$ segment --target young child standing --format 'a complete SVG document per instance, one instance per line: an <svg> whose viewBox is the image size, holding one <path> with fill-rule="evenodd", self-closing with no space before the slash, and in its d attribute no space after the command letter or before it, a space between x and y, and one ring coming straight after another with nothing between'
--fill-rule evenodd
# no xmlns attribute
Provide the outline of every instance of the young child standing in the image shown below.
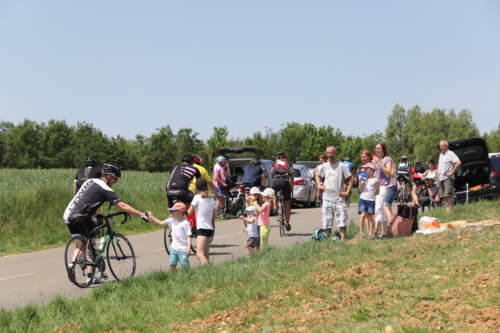
<svg viewBox="0 0 500 333"><path fill-rule="evenodd" d="M175 203L172 208L168 208L172 215L168 219L161 221L152 215L150 211L146 212L147 216L153 221L159 225L163 226L168 225L172 230L172 241L170 249L170 269L175 270L179 262L182 267L190 267L189 260L189 256L191 249L192 236L190 224L186 218L187 214L186 206L182 203Z"/></svg>
<svg viewBox="0 0 500 333"><path fill-rule="evenodd" d="M262 206L255 202L252 204L258 209L258 224L260 232L260 236L261 244L263 250L267 249L269 246L268 244L269 234L271 230L269 218L270 212L274 205L274 195L270 190L272 189L267 189L261 192L263 202Z"/></svg>
<svg viewBox="0 0 500 333"><path fill-rule="evenodd" d="M195 210L197 228L196 232L197 242L197 251L196 255L199 260L201 265L206 265L209 261L210 240L214 232L213 222L215 217L216 217L220 202L214 203L214 201L211 197L208 188L208 182L203 178L196 179L196 193L191 204L188 211L188 215L191 215Z"/></svg>
<svg viewBox="0 0 500 333"><path fill-rule="evenodd" d="M366 222L366 228L367 234L371 238L375 238L373 227L374 229L375 197L379 194L380 188L378 179L374 178L376 167L373 163L368 163L362 166L363 170L366 174L366 177L360 178L359 186L360 196L358 204L358 214L360 214L360 236L364 237L364 225ZM376 227L380 228L380 224Z"/></svg>
<svg viewBox="0 0 500 333"><path fill-rule="evenodd" d="M239 219L243 219L247 224L247 228L242 230L241 233L247 232L248 238L244 246L247 250L247 256L250 256L252 252L256 250L255 248L259 240L257 221L257 207L253 206L246 207L247 217L241 216L240 215Z"/></svg>

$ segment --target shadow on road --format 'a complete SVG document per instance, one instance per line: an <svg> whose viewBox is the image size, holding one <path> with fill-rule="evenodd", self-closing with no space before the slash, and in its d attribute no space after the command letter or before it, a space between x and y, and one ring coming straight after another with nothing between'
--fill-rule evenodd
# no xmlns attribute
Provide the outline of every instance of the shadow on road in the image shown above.
<svg viewBox="0 0 500 333"><path fill-rule="evenodd" d="M219 248L232 247L236 247L240 245L230 244L216 244L214 245L210 245L210 248Z"/></svg>

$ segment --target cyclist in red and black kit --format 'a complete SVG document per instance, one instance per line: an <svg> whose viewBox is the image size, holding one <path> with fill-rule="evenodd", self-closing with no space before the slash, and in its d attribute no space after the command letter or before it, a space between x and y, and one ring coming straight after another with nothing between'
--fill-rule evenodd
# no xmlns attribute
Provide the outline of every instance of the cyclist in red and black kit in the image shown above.
<svg viewBox="0 0 500 333"><path fill-rule="evenodd" d="M286 152L278 152L276 155L276 160L273 165L272 172L273 186L273 190L276 192L281 189L283 194L283 199L285 206L285 214L286 222L285 226L288 232L291 230L290 220L291 210L291 197L293 192L294 180L294 176L293 165L286 160Z"/></svg>
<svg viewBox="0 0 500 333"><path fill-rule="evenodd" d="M89 157L84 162L84 167L79 169L76 173L74 184L73 192L76 194L85 181L91 178L95 178L99 179L101 176L101 168L96 167L98 164L96 159Z"/></svg>
<svg viewBox="0 0 500 333"><path fill-rule="evenodd" d="M197 168L193 166L194 162L194 157L191 155L184 155L182 158L182 164L175 166L170 173L170 178L166 185L167 197L169 209L174 205L174 199L186 204L190 204L194 197L194 193L189 190L189 186L195 176L197 180L203 176Z"/></svg>

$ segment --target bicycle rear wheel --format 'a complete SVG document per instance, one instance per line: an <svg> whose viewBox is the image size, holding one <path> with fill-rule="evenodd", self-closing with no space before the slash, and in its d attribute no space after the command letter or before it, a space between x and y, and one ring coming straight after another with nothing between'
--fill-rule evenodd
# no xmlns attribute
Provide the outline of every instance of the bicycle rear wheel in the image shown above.
<svg viewBox="0 0 500 333"><path fill-rule="evenodd" d="M197 252L196 250L197 246L197 228L193 226L192 231L191 249L191 252L194 254L198 253Z"/></svg>
<svg viewBox="0 0 500 333"><path fill-rule="evenodd" d="M280 201L278 208L278 218L280 233L280 237L284 236L286 232L285 225L285 210L284 205L282 201Z"/></svg>
<svg viewBox="0 0 500 333"><path fill-rule="evenodd" d="M107 245L107 261L111 272L114 277L119 281L134 276L136 268L136 256L131 244L128 239L124 236L120 234L116 234L110 238Z"/></svg>
<svg viewBox="0 0 500 333"><path fill-rule="evenodd" d="M195 227L192 231L193 236L191 244L191 250L193 254L195 254L197 253L196 248L197 250L197 240L196 229ZM216 221L212 220L213 229L213 233L210 239L210 244L211 244L214 238L215 234L215 222Z"/></svg>
<svg viewBox="0 0 500 333"><path fill-rule="evenodd" d="M83 245L87 246L91 243L87 241L85 237L77 236L73 236L67 243L65 249L65 266L68 274L68 278L77 286L81 288L87 288L87 268L88 264L85 253L81 249ZM74 268L70 269L69 266L72 262ZM73 261L73 257L75 258Z"/></svg>
<svg viewBox="0 0 500 333"><path fill-rule="evenodd" d="M400 188L398 192L399 200L401 205L405 205L406 203L405 198L405 194L406 184L404 183L402 183Z"/></svg>
<svg viewBox="0 0 500 333"><path fill-rule="evenodd" d="M168 227L168 225L166 225L164 231L164 244L167 254L171 255L170 254L169 250L172 242L171 228Z"/></svg>

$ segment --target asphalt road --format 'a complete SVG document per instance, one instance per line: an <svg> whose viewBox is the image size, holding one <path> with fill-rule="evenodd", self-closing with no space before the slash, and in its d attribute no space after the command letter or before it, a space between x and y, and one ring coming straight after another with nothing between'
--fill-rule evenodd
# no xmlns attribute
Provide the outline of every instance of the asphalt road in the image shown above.
<svg viewBox="0 0 500 333"><path fill-rule="evenodd" d="M58 248L38 252L2 257L0 259L0 308L8 308L21 307L33 303L42 304L52 300L54 296L59 294L74 298L84 295L99 287L95 285L85 289L81 289L69 282L64 265L64 248ZM271 230L269 244L273 246L287 246L297 243L309 241L314 228L321 227L321 208L302 208L298 207L293 209L291 221L292 229L286 236L280 237L277 226L276 217L271 217ZM169 258L163 246L163 230L145 234L129 236L137 257L137 268L136 275L155 270L168 270L168 262ZM216 223L216 230L215 237L210 250L210 259L213 263L246 255L244 245L247 235L240 233L244 226L242 220L227 220ZM348 208L349 222L352 218L356 224L358 223L357 204L353 204ZM192 267L198 265L198 259L194 255L189 258ZM114 280L108 268L107 272L110 282Z"/></svg>

